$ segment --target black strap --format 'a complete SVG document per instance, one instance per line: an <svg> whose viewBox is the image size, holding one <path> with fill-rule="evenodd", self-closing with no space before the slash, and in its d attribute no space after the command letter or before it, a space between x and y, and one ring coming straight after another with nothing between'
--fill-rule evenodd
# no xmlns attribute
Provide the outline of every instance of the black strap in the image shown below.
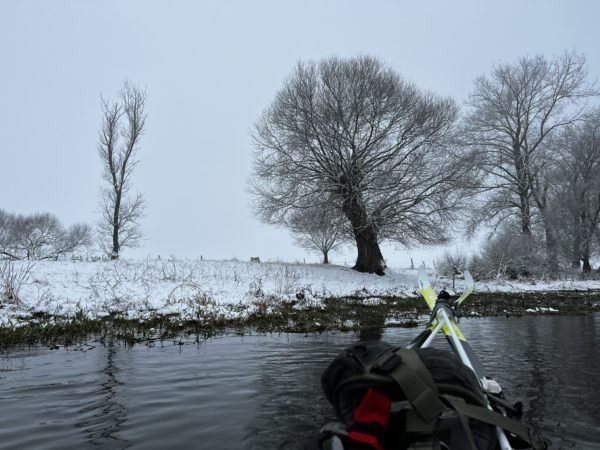
<svg viewBox="0 0 600 450"><path fill-rule="evenodd" d="M476 445L474 439L469 422L468 418L459 411L455 409L457 415L460 421L468 443L470 450L478 450Z"/></svg>
<svg viewBox="0 0 600 450"><path fill-rule="evenodd" d="M521 405L521 409L515 406L521 403L512 404L504 399L492 394L485 392L486 398L487 397L488 401L492 406L501 407L505 409L509 417L520 418L522 415L522 403Z"/></svg>
<svg viewBox="0 0 600 450"><path fill-rule="evenodd" d="M489 409L482 407L468 404L459 398L447 395L440 396L445 399L452 408L456 411L459 416L464 416L499 427L518 437L526 442L535 450L543 450L547 448L545 441L536 429Z"/></svg>
<svg viewBox="0 0 600 450"><path fill-rule="evenodd" d="M437 420L433 420L426 422L418 415L416 411L411 409L406 411L404 422L404 430L409 433L428 434L432 434L436 427Z"/></svg>
<svg viewBox="0 0 600 450"><path fill-rule="evenodd" d="M408 450L441 450L440 441L437 439L432 439L434 440L416 441L411 443L407 449Z"/></svg>

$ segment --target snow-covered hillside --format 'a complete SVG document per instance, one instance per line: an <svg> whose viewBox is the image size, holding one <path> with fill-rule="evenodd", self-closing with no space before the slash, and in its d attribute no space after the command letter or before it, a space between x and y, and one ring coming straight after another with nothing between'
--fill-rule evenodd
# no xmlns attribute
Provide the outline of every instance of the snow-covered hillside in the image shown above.
<svg viewBox="0 0 600 450"><path fill-rule="evenodd" d="M114 313L121 313L132 319L142 319L155 315L170 315L184 319L201 319L207 315L219 315L230 317L248 314L256 307L268 307L269 303L301 299L301 305L319 305L323 298L356 296L365 297L393 296L398 297L415 297L416 270L388 270L385 276L358 273L347 267L280 263L252 263L236 261L162 260L123 260L112 262L44 261L34 263L32 267L25 261L1 262L5 272L10 271L17 276L13 281L18 289L18 301L10 301L0 295L0 325L18 326L27 323L36 312L63 317L72 317L78 314L90 318L102 317ZM558 281L550 283L499 282L478 283L478 291L503 292L600 289L600 281ZM449 281L431 274L437 288L448 287ZM456 287L460 290L460 279Z"/></svg>

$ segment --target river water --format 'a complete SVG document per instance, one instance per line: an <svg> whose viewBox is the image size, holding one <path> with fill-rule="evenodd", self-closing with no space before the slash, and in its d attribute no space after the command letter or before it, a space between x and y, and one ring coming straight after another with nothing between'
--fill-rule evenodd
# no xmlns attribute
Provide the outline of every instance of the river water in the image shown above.
<svg viewBox="0 0 600 450"><path fill-rule="evenodd" d="M359 338L356 334L331 333L315 335L220 336L197 345L193 339L127 347L117 342L99 343L92 341L82 347L54 350L40 348L15 350L0 356L0 448L23 449L137 448L142 449L274 449L301 448L306 438L332 417L332 410L321 393L319 378L322 370L339 351ZM501 384L510 400L523 400L527 418L538 424L553 448L600 449L600 314L582 316L554 316L510 318L463 319L460 326L488 370ZM419 330L393 328L383 330L381 338L391 343L406 344Z"/></svg>

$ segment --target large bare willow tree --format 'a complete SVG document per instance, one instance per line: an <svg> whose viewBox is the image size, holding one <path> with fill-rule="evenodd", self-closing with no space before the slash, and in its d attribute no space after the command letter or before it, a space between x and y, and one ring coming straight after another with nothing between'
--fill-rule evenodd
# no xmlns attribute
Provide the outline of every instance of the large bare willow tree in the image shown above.
<svg viewBox="0 0 600 450"><path fill-rule="evenodd" d="M131 179L138 160L136 155L141 137L145 131L146 112L145 114L146 92L126 80L121 91L119 100L112 103L102 99L102 123L99 135L98 151L103 165L103 174L106 185L102 191L101 218L98 227L101 239L100 244L111 259L117 259L122 248L139 246L142 235L140 222L144 212L144 200L141 193L131 193Z"/></svg>
<svg viewBox="0 0 600 450"><path fill-rule="evenodd" d="M326 207L346 221L356 243L358 255L354 269L384 275L385 264L379 244L385 240L408 245L416 243L435 244L446 241L449 225L464 194L463 183L470 168L459 151L447 144L459 110L454 101L421 91L376 58L363 56L346 59L334 57L316 62L300 62L270 105L256 123L253 134L256 148L252 175L250 181L254 211L260 219L267 223L286 226L299 209L310 207Z"/></svg>

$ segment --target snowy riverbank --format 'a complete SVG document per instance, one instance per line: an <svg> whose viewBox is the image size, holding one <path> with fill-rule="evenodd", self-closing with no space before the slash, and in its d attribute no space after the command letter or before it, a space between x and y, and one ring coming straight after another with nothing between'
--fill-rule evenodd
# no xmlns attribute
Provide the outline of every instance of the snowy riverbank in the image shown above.
<svg viewBox="0 0 600 450"><path fill-rule="evenodd" d="M280 263L250 263L237 261L155 260L124 260L113 262L42 261L30 265L25 261L3 262L4 272L11 271L17 298L0 297L0 326L19 327L30 323L40 316L62 318L82 317L91 320L114 315L133 320L145 320L158 316L168 316L178 320L203 320L207 317L229 319L243 318L257 311L268 313L273 306L285 302L295 302L295 308L320 307L324 299L352 297L369 298L385 297L416 298L415 285L416 270L388 270L385 276L358 273L347 267ZM478 283L478 291L484 293L507 293L600 290L600 281L561 280L550 282L516 282L498 281ZM436 288L451 287L449 280L432 275L432 280L436 280ZM461 281L456 283L459 290Z"/></svg>

